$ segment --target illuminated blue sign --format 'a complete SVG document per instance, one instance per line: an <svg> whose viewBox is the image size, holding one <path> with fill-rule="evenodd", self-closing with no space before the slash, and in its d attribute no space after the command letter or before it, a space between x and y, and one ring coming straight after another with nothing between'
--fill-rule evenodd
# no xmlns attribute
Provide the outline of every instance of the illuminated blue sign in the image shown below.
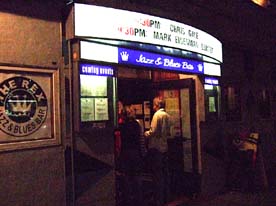
<svg viewBox="0 0 276 206"><path fill-rule="evenodd" d="M158 54L147 52L128 49L122 48L118 48L119 55L118 56L118 63L123 64L128 64L147 67L156 68L167 70L186 72L193 73L203 74L204 73L204 69L203 62L192 60L179 58L166 55Z"/></svg>
<svg viewBox="0 0 276 206"><path fill-rule="evenodd" d="M80 74L89 75L106 76L114 76L114 70L113 68L109 66L99 65L91 64L87 64L81 63L79 69L80 67Z"/></svg>
<svg viewBox="0 0 276 206"><path fill-rule="evenodd" d="M219 85L219 83L218 79L209 77L206 77L205 80L205 84L214 85Z"/></svg>

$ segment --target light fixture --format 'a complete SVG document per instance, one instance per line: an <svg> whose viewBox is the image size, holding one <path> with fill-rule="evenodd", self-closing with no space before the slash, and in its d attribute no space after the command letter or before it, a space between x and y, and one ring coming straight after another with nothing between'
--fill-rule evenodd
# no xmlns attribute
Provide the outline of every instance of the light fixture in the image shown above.
<svg viewBox="0 0 276 206"><path fill-rule="evenodd" d="M269 6L270 4L270 0L251 0L252 2L260 6L265 8Z"/></svg>

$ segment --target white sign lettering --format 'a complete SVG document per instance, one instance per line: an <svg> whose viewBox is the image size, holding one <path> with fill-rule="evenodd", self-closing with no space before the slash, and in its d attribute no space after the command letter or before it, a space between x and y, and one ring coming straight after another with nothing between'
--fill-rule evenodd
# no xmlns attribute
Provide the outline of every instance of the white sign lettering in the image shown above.
<svg viewBox="0 0 276 206"><path fill-rule="evenodd" d="M201 54L212 58L222 63L222 43L214 37L203 31L185 24L170 20L140 13L117 9L76 3L75 6L75 35L78 36L92 37L108 39L116 39L120 40L138 42L171 47L185 50Z"/></svg>
<svg viewBox="0 0 276 206"><path fill-rule="evenodd" d="M145 57L141 54L139 59L135 61L139 63L152 64L154 63L154 59L149 59Z"/></svg>
<svg viewBox="0 0 276 206"><path fill-rule="evenodd" d="M135 60L135 62L147 65L154 65L158 66L161 65L165 67L176 68L181 68L186 70L186 69L190 70L194 70L194 66L185 61L180 62L176 62L173 58L164 58L162 59L161 57L153 58L148 58L144 56L142 55L144 54L140 54L139 58Z"/></svg>

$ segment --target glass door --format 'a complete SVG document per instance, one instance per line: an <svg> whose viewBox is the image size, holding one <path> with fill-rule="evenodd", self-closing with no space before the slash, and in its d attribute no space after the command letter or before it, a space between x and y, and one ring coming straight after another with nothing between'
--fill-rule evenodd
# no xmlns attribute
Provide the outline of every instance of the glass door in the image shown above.
<svg viewBox="0 0 276 206"><path fill-rule="evenodd" d="M166 110L171 116L173 125L171 131L173 138L168 140L169 147L168 151L169 159L169 166L171 174L171 187L172 193L185 192L198 189L193 187L200 187L195 184L189 184L189 182L197 181L196 174L198 174L198 158L197 151L198 151L197 142L196 109L195 84L194 79L185 79L181 80L172 80L162 81L154 83L154 91L153 95L164 98L166 103Z"/></svg>

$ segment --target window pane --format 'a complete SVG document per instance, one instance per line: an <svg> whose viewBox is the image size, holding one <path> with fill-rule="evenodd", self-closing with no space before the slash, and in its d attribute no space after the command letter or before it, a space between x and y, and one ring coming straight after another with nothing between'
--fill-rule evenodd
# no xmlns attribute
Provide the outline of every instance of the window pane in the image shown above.
<svg viewBox="0 0 276 206"><path fill-rule="evenodd" d="M231 121L240 121L241 119L241 103L240 94L240 90L238 87L230 86L228 87L226 87L224 91L224 97L226 120Z"/></svg>

